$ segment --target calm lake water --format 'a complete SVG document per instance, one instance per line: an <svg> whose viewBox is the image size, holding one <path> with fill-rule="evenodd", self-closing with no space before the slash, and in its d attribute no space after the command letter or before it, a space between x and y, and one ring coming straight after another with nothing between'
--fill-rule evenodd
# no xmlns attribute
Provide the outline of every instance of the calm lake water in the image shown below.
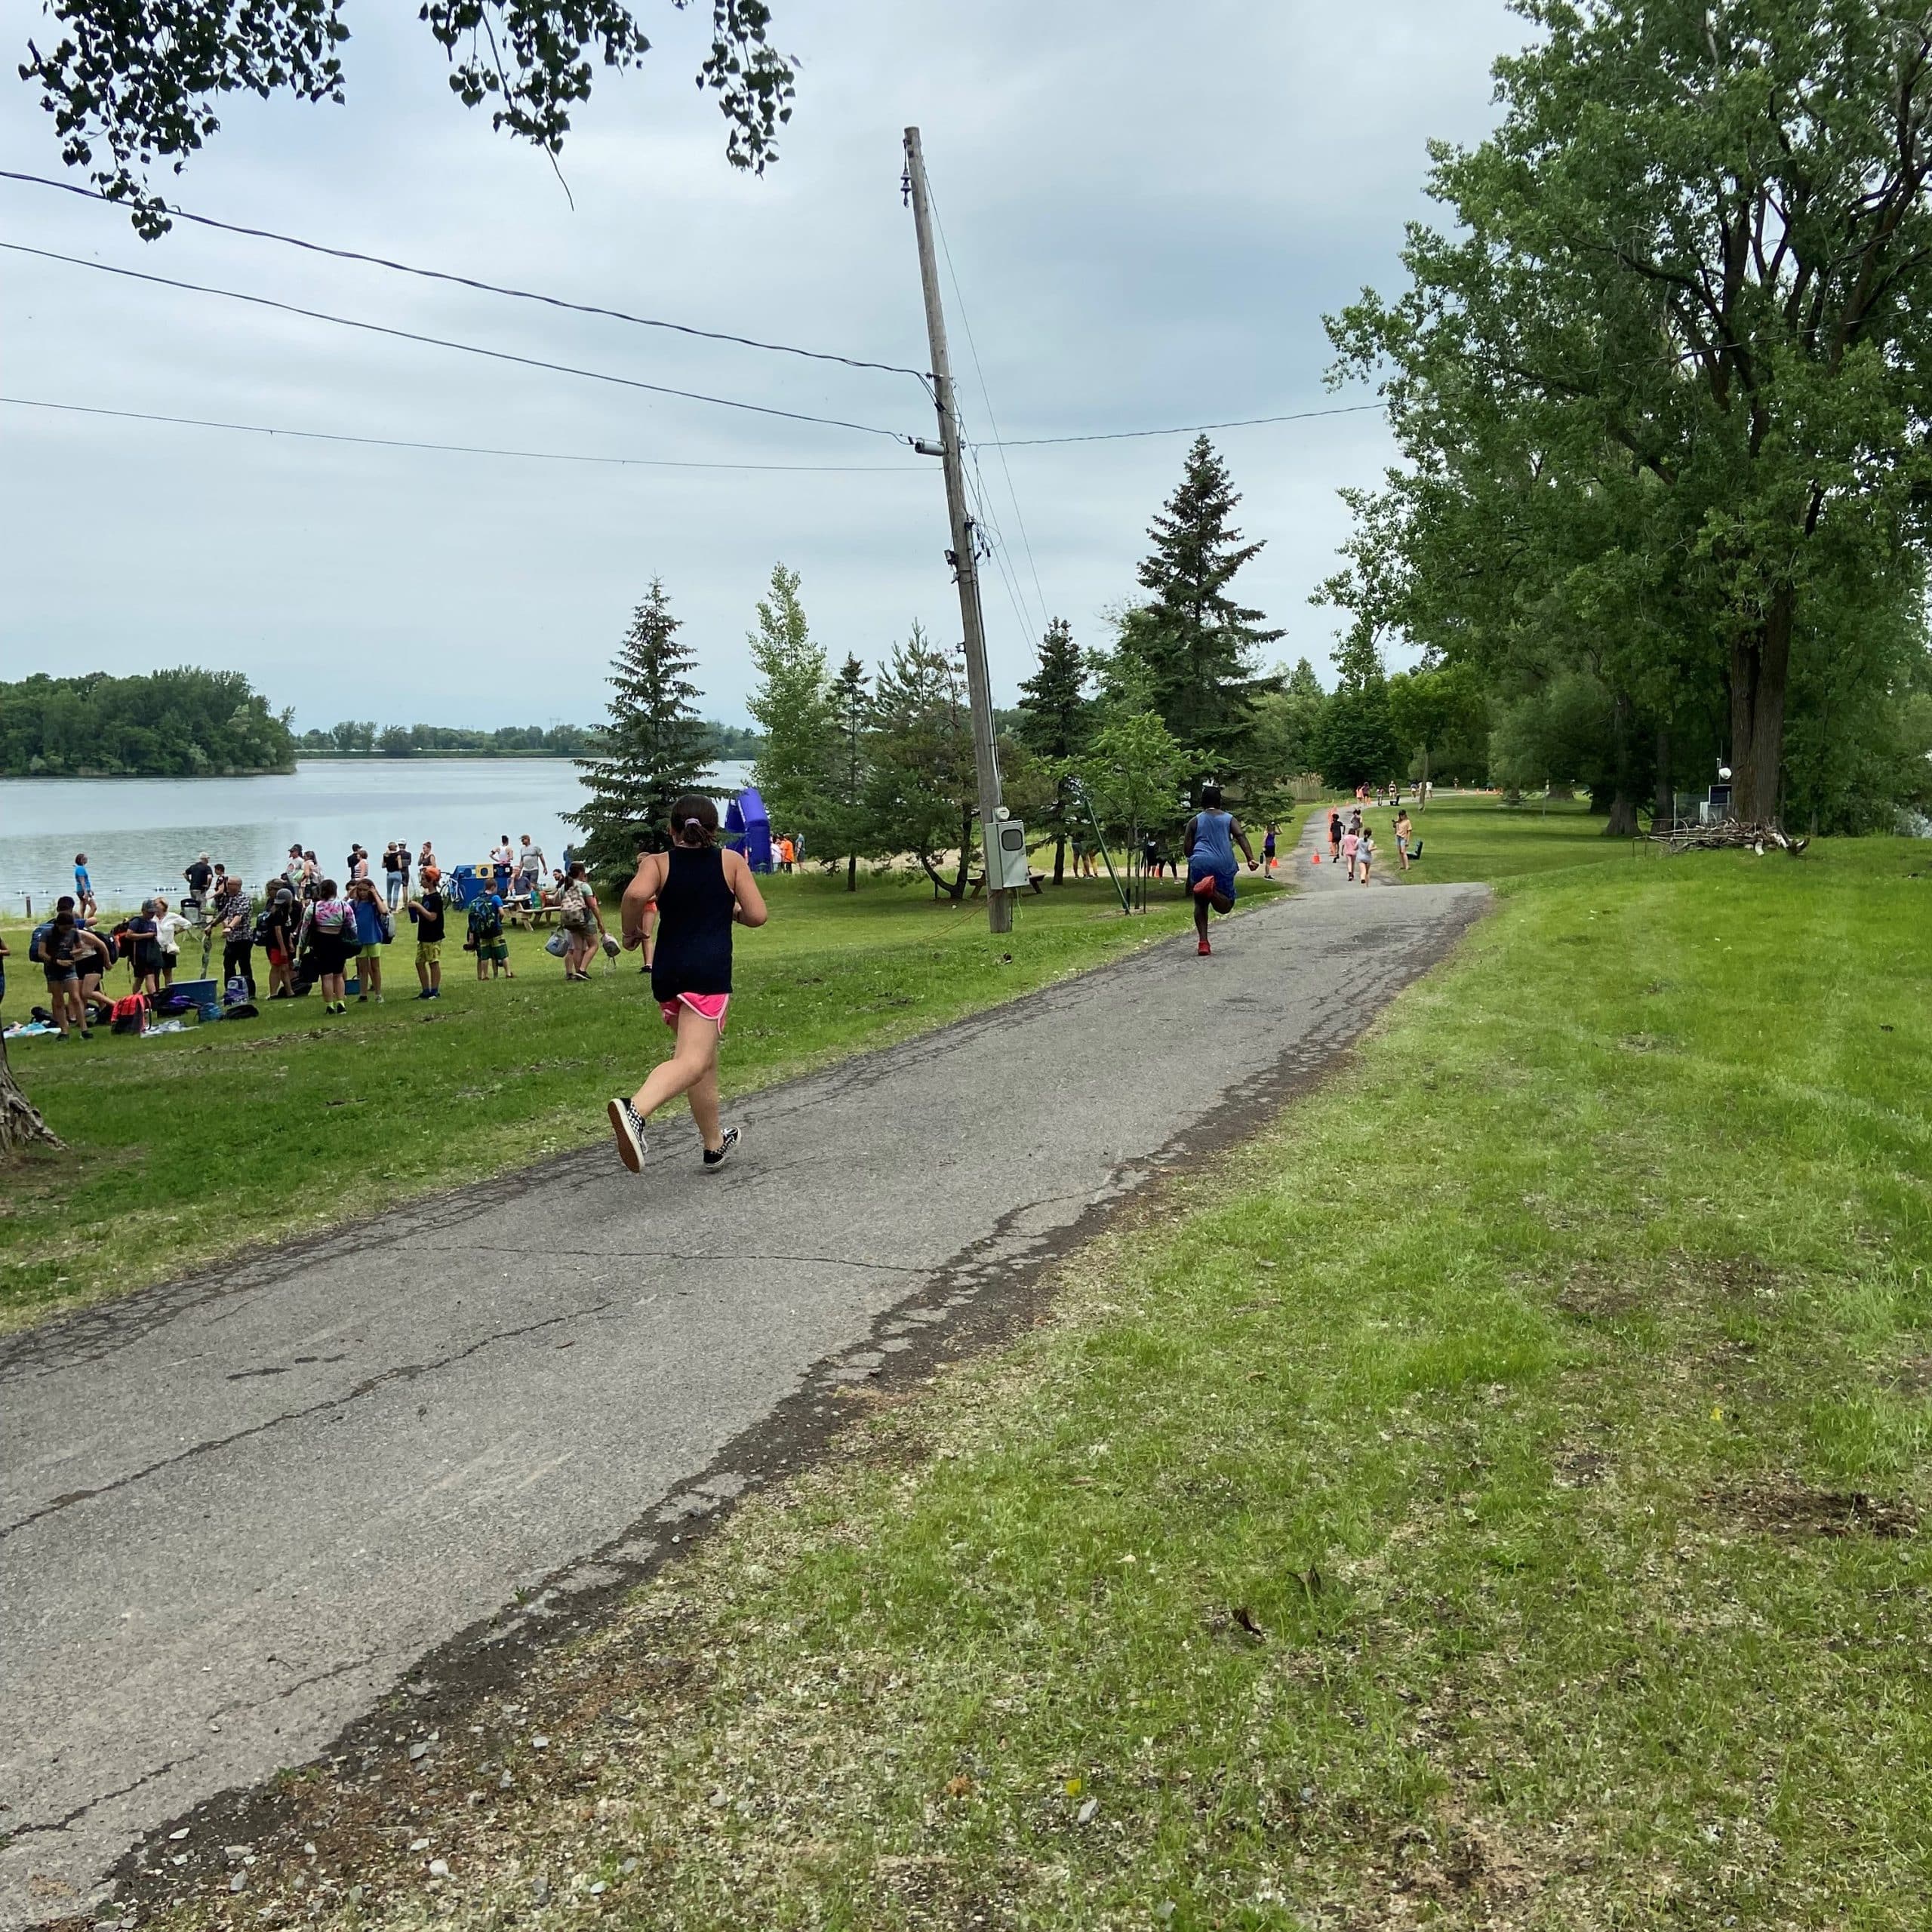
<svg viewBox="0 0 1932 1932"><path fill-rule="evenodd" d="M377 855L392 837L407 838L413 853L428 838L444 867L482 860L503 832L515 843L527 831L555 863L574 835L563 815L579 808L583 796L575 763L565 758L392 759L302 760L293 774L223 779L0 780L0 908L17 917L29 894L37 910L71 886L74 855L85 851L96 894L103 909L131 907L148 895L180 896L183 867L203 850L255 887L278 869L290 845L299 840L338 875L352 843L359 842ZM722 763L715 774L721 794L747 783L748 765Z"/></svg>

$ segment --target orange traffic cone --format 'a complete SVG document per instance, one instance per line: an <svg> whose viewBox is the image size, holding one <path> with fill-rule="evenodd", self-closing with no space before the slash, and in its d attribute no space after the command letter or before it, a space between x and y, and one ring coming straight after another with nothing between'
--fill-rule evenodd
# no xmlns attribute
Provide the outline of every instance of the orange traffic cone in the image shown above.
<svg viewBox="0 0 1932 1932"><path fill-rule="evenodd" d="M1311 863L1315 865L1318 866L1321 862L1320 853L1317 852L1311 854Z"/></svg>

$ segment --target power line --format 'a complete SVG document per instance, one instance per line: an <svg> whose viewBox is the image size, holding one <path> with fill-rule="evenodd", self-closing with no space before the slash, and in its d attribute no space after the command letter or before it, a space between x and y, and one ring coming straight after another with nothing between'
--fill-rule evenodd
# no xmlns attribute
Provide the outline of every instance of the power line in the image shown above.
<svg viewBox="0 0 1932 1932"><path fill-rule="evenodd" d="M623 466L667 467L683 469L817 473L921 473L919 464L815 465L735 463L628 457L568 452L539 451L368 436L116 409L11 396L0 396L0 405L123 420L379 448L506 458Z"/></svg>
<svg viewBox="0 0 1932 1932"><path fill-rule="evenodd" d="M973 331L940 211L934 198L932 202L934 223L982 396L995 439L999 435L998 426ZM1002 447L996 441L991 445L999 450L1001 466L1038 600L1041 635L1048 620L1047 605L1022 511ZM977 469L977 449L973 459Z"/></svg>
<svg viewBox="0 0 1932 1932"><path fill-rule="evenodd" d="M277 232L231 223L177 208L169 208L169 217L223 232L272 242L314 254L561 309L770 352L909 376L929 385L926 373L910 368L777 343L628 312L405 263L361 251L327 245ZM110 195L78 184L12 170L0 169L0 179L58 190L112 207L118 205Z"/></svg>
<svg viewBox="0 0 1932 1932"><path fill-rule="evenodd" d="M1379 401L1260 417L1168 427L1078 435L988 441L981 446L1001 449L1065 445L1197 433L1229 428L1260 426L1383 409L1386 404Z"/></svg>
<svg viewBox="0 0 1932 1932"><path fill-rule="evenodd" d="M843 428L909 444L910 436L875 426L728 398L517 354L315 310L257 295L169 278L11 242L0 242L0 250L61 263L165 287L214 296L332 325L551 372L568 374L628 388L787 420Z"/></svg>

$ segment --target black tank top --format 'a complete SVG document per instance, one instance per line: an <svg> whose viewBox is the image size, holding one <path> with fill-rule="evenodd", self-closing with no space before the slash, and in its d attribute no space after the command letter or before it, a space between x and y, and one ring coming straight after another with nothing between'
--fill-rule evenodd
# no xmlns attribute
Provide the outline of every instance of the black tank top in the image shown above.
<svg viewBox="0 0 1932 1932"><path fill-rule="evenodd" d="M695 848L673 846L667 854L667 875L657 898L660 920L653 952L652 986L654 996L663 1002L684 994L725 994L731 991L732 927L736 897L724 877L722 850L708 846Z"/></svg>

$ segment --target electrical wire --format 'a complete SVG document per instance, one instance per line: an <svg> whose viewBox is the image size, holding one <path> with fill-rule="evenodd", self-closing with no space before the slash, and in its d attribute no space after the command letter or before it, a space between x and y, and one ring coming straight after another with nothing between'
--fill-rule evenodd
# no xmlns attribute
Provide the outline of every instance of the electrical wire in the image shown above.
<svg viewBox="0 0 1932 1932"><path fill-rule="evenodd" d="M0 251L47 260L174 289L211 295L338 326L554 373L559 373L632 389L783 419L849 429L909 444L913 438L900 432L868 424L717 396L482 346L320 311L257 295L163 276L12 242L0 242Z"/></svg>
<svg viewBox="0 0 1932 1932"><path fill-rule="evenodd" d="M274 242L307 252L564 310L773 352L912 377L930 387L930 376L918 369L644 316L405 263L365 252L324 245L277 232L231 223L176 208L165 210L170 217L226 233ZM0 179L58 190L113 208L120 205L104 192L77 184L13 170L0 169Z"/></svg>
<svg viewBox="0 0 1932 1932"><path fill-rule="evenodd" d="M630 457L568 452L540 451L361 435L116 409L12 396L0 396L0 405L177 426L245 432L260 435L403 450L544 461L690 469L771 472L923 474L920 464L819 465L721 462Z"/></svg>
<svg viewBox="0 0 1932 1932"><path fill-rule="evenodd" d="M1057 436L988 440L982 447L1003 449L1039 447L1198 433L1214 430L1272 424L1384 409L1386 404L1379 401L1254 417L1168 427Z"/></svg>
<svg viewBox="0 0 1932 1932"><path fill-rule="evenodd" d="M999 432L989 392L940 210L928 183L928 198L955 298L955 305L964 330L989 426L996 440ZM1044 635L1048 618L1047 604L1023 515L1002 447L995 441L989 446L998 449L1001 466L1039 607L1040 635Z"/></svg>

